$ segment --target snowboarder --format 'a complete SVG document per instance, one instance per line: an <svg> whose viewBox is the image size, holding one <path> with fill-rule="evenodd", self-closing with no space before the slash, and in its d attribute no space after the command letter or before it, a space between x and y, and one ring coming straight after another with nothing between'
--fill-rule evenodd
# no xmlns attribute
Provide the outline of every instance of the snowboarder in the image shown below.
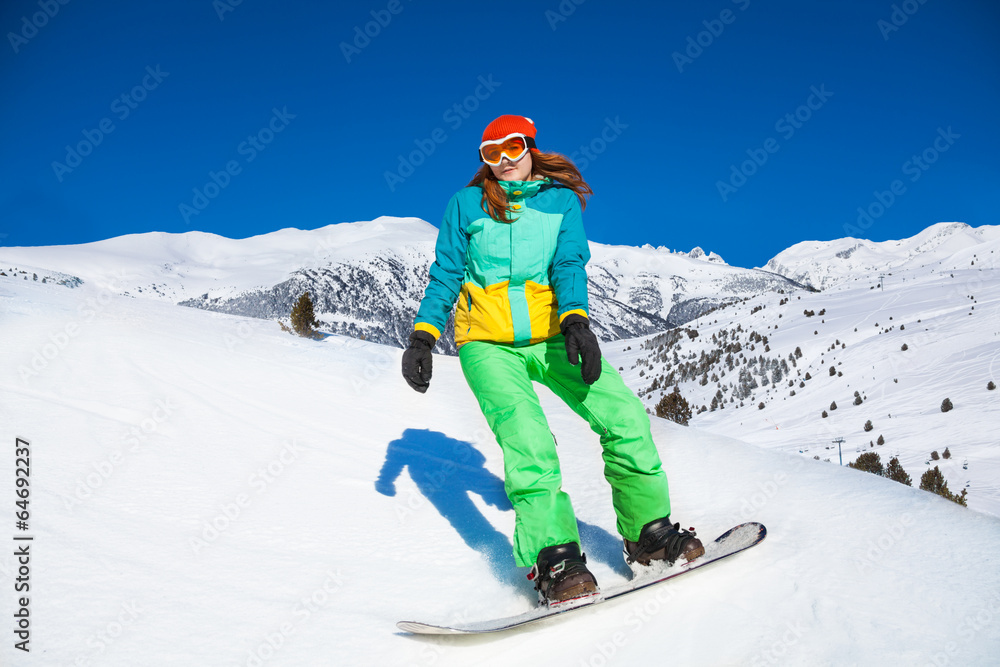
<svg viewBox="0 0 1000 667"><path fill-rule="evenodd" d="M559 396L599 434L625 556L630 564L695 558L705 551L696 535L671 522L667 479L651 435L649 419L641 402L601 354L598 339L589 327L586 265L590 256L581 216L591 190L574 164L561 154L539 152L535 145L536 129L530 118L504 114L486 126L479 149L480 168L467 186L450 199L437 237L436 256L402 363L402 376L415 391L427 392L432 372L432 350L456 301L455 336L462 370L503 452L506 491L515 511L514 554L516 565L529 568L541 602L550 605L598 594L598 584L586 565L573 509L562 484L555 442L531 382L541 382Z"/></svg>

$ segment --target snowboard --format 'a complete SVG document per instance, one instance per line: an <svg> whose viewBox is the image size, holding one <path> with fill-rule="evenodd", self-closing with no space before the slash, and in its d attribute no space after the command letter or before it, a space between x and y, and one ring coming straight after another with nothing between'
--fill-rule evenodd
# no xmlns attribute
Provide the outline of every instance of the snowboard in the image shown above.
<svg viewBox="0 0 1000 667"><path fill-rule="evenodd" d="M766 527L756 521L735 526L707 544L705 554L689 562L675 565L658 572L644 573L624 584L604 590L600 594L564 603L556 607L540 606L522 614L503 618L467 623L457 623L449 625L438 625L414 621L401 621L396 624L400 630L414 634L449 635L462 635L500 632L538 622L553 617L588 608L647 588L689 573L721 560L759 544L766 536Z"/></svg>

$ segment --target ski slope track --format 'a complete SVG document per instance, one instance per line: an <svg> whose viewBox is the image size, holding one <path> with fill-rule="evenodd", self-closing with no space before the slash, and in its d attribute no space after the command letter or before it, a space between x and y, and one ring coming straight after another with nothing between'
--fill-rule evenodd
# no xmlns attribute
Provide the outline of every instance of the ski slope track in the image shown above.
<svg viewBox="0 0 1000 667"><path fill-rule="evenodd" d="M900 484L790 452L770 450L718 432L653 418L653 432L671 483L675 519L709 537L749 519L768 525L768 540L722 567L503 636L415 638L396 631L395 622L406 618L471 621L521 613L533 606L535 594L510 554L513 514L503 492L501 456L453 357L437 355L429 393L417 395L399 378L400 349L335 335L316 342L283 334L275 322L176 306L169 298L122 296L120 287L87 274L77 287L0 275L0 497L4 502L0 557L0 613L4 614L0 659L2 665L551 665L670 664L736 665L815 664L994 665L1000 653L1000 519ZM598 581L610 588L627 580L597 437L553 396L539 388L563 461L565 486L578 512L585 549ZM29 530L14 530L16 437L31 442ZM15 593L14 534L31 536L30 593ZM15 649L12 618L21 595L30 597L30 654ZM68 260L38 263L68 276L85 273ZM198 248L224 263L223 240ZM993 348L970 348L965 360L985 359ZM244 284L263 282L248 265ZM616 365L629 363L621 350L611 350ZM830 316L848 317L830 301Z"/></svg>

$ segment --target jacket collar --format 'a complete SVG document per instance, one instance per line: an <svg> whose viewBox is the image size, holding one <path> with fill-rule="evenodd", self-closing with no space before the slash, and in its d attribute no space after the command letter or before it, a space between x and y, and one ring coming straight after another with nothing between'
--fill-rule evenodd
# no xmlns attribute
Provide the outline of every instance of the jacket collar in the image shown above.
<svg viewBox="0 0 1000 667"><path fill-rule="evenodd" d="M535 196L544 186L551 184L552 180L546 177L540 180L530 181L497 181L505 192L509 201L517 201Z"/></svg>

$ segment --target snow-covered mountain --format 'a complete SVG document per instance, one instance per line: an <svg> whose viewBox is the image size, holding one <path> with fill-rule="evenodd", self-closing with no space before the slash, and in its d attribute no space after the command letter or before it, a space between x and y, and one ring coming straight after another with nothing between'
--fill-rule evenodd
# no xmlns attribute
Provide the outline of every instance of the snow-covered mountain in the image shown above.
<svg viewBox="0 0 1000 667"><path fill-rule="evenodd" d="M239 241L201 232L178 234L153 233L127 236L78 246L0 249L0 269L27 272L47 281L65 273L129 296L158 298L187 306L263 319L287 318L298 296L308 290L326 331L397 346L405 345L425 285L437 232L435 227L418 219L382 217L370 222L343 223L309 231L287 229ZM765 291L791 290L799 286L791 280L767 271L727 266L718 255L697 248L688 254L661 249L591 244L592 260L588 267L594 328L605 341L657 332L683 323L719 305ZM438 349L454 353L451 321Z"/></svg>
<svg viewBox="0 0 1000 667"><path fill-rule="evenodd" d="M688 322L681 330L605 346L651 410L676 386L695 411L691 425L806 458L851 462L864 452L878 452L884 465L895 455L918 486L922 473L939 466L954 494L967 489L969 508L1000 516L1000 390L988 388L1000 383L1000 228L935 225L912 239L879 244L841 240L817 249L822 257L835 256L838 248L857 247L857 251L829 265L809 260L803 243L778 256L799 257L791 276L827 286L822 292L763 293ZM946 397L956 407L949 412L940 410ZM821 268L837 280L815 279ZM943 455L947 448L951 457L934 460L933 454Z"/></svg>
<svg viewBox="0 0 1000 667"><path fill-rule="evenodd" d="M828 242L806 241L793 245L770 260L764 268L806 285L822 290L848 280L877 280L880 274L905 269L927 268L932 271L945 271L976 266L980 268L997 268L1000 257L995 253L1000 239L1000 226L985 226L974 228L962 222L942 222L931 226L914 236L906 239L877 242L852 238L844 238Z"/></svg>
<svg viewBox="0 0 1000 667"><path fill-rule="evenodd" d="M397 632L396 620L475 620L521 612L534 605L531 585L511 557L512 512L503 494L503 461L454 358L438 356L429 393L415 394L399 377L400 350L340 336L314 341L286 335L274 322L174 306L170 299L131 298L89 280L75 288L9 275L0 277L0 407L0 492L8 504L8 536L33 536L27 565L16 556L14 542L0 553L0 607L11 620L24 595L29 601L30 654L16 650L12 622L0 650L0 665L174 666L178 665L321 666L627 665L660 662L712 665L985 665L995 663L1000 639L1000 520L873 475L653 418L653 433L670 479L674 517L709 539L744 519L761 520L769 529L767 541L743 555L666 585L519 632L489 637L418 639ZM597 435L549 391L538 389L559 444L565 488L573 499L590 564L602 586L611 587L627 578ZM939 342L912 359L915 371L933 371L933 357L969 349L957 316L986 327L990 313L979 287L975 315L964 314L971 304L922 319ZM837 319L849 317L849 294L831 295L827 315L802 322L794 340L787 311L769 344L776 350L809 339L821 350ZM971 355L949 375L922 377L928 400L950 391L959 421L976 419L972 398L953 393L976 368ZM30 465L27 531L14 529L15 468ZM884 314L917 333L887 285ZM845 380L865 370L862 358L843 358ZM17 437L29 442L30 464L14 458ZM615 364L629 362L617 346L606 346ZM711 314L722 323L747 303ZM865 349L863 341L851 339L844 354ZM809 387L825 400L834 385ZM912 404L931 419L937 405ZM15 596L15 578L31 586ZM762 442L761 430L747 429L748 436ZM696 340L712 338L707 326Z"/></svg>

